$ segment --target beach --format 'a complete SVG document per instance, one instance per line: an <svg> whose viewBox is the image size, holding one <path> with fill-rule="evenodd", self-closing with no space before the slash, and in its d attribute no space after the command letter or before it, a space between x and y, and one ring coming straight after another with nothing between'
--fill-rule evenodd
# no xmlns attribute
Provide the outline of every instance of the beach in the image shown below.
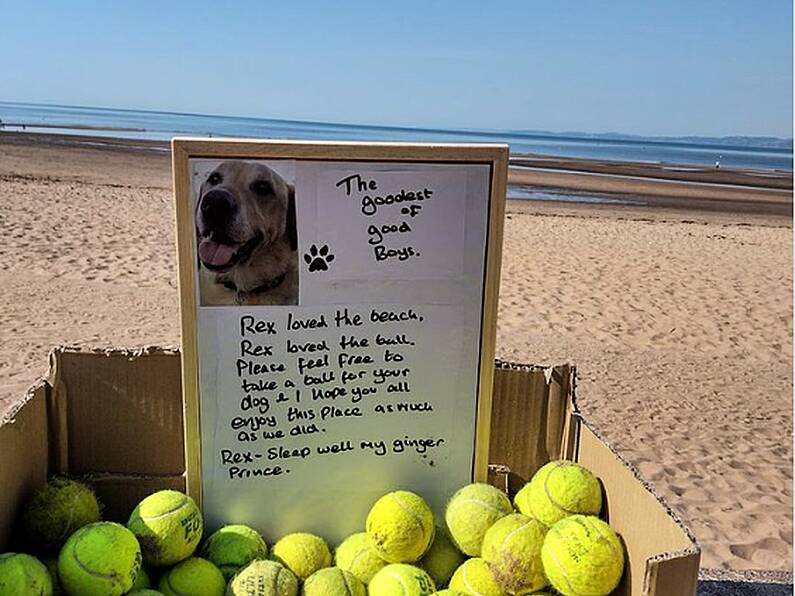
<svg viewBox="0 0 795 596"><path fill-rule="evenodd" d="M694 172L558 160L516 158L509 181L544 189L568 188L614 198L615 203L602 204L508 201L506 216L498 322L497 358L540 365L573 362L579 367L578 402L585 415L603 432L604 438L646 478L694 531L702 547L702 567L709 569L792 571L792 174L781 174L765 178L751 172ZM179 322L170 157L163 143L113 142L0 133L0 225L5 239L0 252L0 417L9 411L32 381L46 371L48 350L57 345L108 346L179 345Z"/></svg>

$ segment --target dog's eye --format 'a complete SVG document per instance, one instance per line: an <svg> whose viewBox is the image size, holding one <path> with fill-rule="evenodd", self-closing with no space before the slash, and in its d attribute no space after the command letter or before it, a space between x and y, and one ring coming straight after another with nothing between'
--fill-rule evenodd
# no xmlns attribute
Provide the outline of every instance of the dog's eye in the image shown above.
<svg viewBox="0 0 795 596"><path fill-rule="evenodd" d="M269 182L261 180L259 180L252 183L251 188L257 195L265 196L274 194L273 192L273 188Z"/></svg>
<svg viewBox="0 0 795 596"><path fill-rule="evenodd" d="M223 180L222 179L221 175L217 172L212 172L214 173L211 173L207 180L209 184L214 185L221 184L219 183Z"/></svg>

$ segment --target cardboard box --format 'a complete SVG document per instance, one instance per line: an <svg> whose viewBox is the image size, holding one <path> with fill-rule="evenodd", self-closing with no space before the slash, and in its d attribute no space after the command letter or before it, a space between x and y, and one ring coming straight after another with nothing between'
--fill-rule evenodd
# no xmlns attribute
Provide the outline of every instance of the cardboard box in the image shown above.
<svg viewBox="0 0 795 596"><path fill-rule="evenodd" d="M96 350L60 348L51 353L49 374L32 386L9 420L0 427L0 553L13 547L14 534L12 524L25 498L55 472L88 477L105 505L106 518L125 522L133 506L146 494L162 488L184 489L184 466L180 358L178 350L151 347L137 350ZM605 494L605 516L625 543L628 556L627 572L615 594L622 596L684 596L696 594L700 551L691 532L627 463L622 460L578 412L575 400L575 370L569 365L542 367L496 362L490 452L490 481L514 493L544 462L563 457L583 463L601 479Z"/></svg>

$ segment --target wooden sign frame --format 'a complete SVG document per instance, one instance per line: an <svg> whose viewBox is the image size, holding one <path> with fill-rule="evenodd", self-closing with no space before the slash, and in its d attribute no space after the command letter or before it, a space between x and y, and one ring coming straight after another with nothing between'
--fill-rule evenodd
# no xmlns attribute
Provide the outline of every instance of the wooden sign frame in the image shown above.
<svg viewBox="0 0 795 596"><path fill-rule="evenodd" d="M202 505L201 425L200 414L197 282L193 204L190 165L191 159L260 159L347 162L415 162L429 164L455 164L488 165L490 169L490 194L486 235L480 338L479 393L475 437L473 481L486 481L487 473L497 314L508 160L508 147L504 145L474 144L427 144L279 141L191 138L172 139L173 178L176 213L176 227L182 334L182 372L187 492Z"/></svg>

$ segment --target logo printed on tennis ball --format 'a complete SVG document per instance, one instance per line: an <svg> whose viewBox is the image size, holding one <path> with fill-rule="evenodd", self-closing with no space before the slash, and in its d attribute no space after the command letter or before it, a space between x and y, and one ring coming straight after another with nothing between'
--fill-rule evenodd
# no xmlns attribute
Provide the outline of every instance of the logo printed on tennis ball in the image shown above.
<svg viewBox="0 0 795 596"><path fill-rule="evenodd" d="M547 576L554 588L564 594L587 594L591 596L606 596L616 588L623 574L625 556L623 547L618 537L608 524L594 516L574 515L562 519L550 529L544 541L541 553L543 565Z"/></svg>
<svg viewBox="0 0 795 596"><path fill-rule="evenodd" d="M237 574L227 587L226 596L257 596L264 594L271 596L296 596L298 592L298 582L294 574L278 562L269 560L254 560Z"/></svg>

